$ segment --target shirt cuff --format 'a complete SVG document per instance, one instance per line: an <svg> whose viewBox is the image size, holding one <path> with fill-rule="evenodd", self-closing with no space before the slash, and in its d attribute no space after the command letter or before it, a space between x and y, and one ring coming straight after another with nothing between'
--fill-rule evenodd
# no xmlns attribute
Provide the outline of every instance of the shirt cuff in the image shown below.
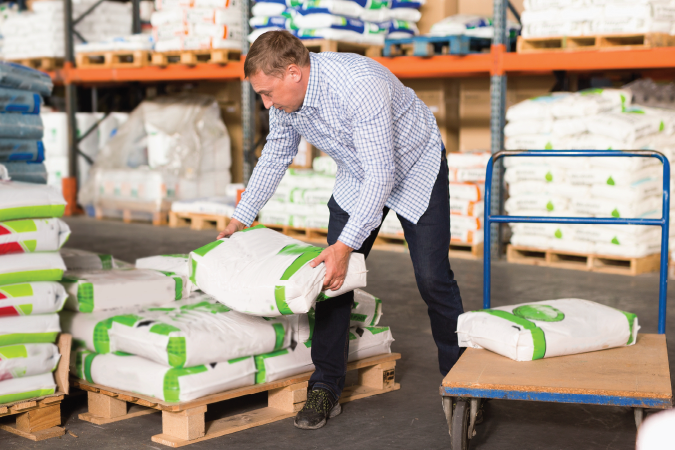
<svg viewBox="0 0 675 450"><path fill-rule="evenodd" d="M247 226L250 226L254 221L258 213L258 211L252 208L245 203L240 201L236 208L232 218L237 220Z"/></svg>
<svg viewBox="0 0 675 450"><path fill-rule="evenodd" d="M349 220L343 229L338 240L355 250L359 250L372 231L362 228L355 224L350 221Z"/></svg>

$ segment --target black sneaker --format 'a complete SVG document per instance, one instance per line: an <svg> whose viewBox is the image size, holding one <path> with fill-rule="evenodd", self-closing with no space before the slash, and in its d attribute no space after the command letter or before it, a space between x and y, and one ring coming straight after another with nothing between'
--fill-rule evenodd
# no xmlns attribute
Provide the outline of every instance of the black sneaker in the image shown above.
<svg viewBox="0 0 675 450"><path fill-rule="evenodd" d="M296 416L294 424L296 428L311 430L319 429L325 425L328 418L333 418L341 413L341 406L339 402L334 400L330 392L322 388L318 388L308 392L308 398L303 408Z"/></svg>

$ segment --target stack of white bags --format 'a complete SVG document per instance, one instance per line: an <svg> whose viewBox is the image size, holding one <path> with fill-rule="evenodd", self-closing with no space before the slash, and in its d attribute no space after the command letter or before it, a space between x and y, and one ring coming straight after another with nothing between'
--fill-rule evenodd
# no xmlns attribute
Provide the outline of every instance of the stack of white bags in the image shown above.
<svg viewBox="0 0 675 450"><path fill-rule="evenodd" d="M63 2L58 0L37 1L32 4L32 10L10 16L2 25L2 32L4 36L3 57L8 60L15 59L43 57L65 57L65 42L63 8ZM104 1L74 27L87 41L99 41L130 34L132 24L131 3ZM73 17L77 18L95 4L95 0L73 1Z"/></svg>
<svg viewBox="0 0 675 450"><path fill-rule="evenodd" d="M507 158L505 180L509 189L509 197L504 206L509 215L539 215L632 218L661 218L662 167L658 160L651 158L541 158ZM667 110L630 106L631 94L629 90L611 89L597 89L572 94L563 93L527 100L511 107L507 113L508 124L505 128L506 149L601 150L626 150L653 149L665 153L669 158L672 153L675 113ZM632 226L518 224L512 226L513 234L511 243L515 245L592 254L632 257L641 257L660 252L660 231L654 227Z"/></svg>
<svg viewBox="0 0 675 450"><path fill-rule="evenodd" d="M54 343L60 330L58 313L66 300L66 292L59 283L66 267L58 251L71 234L68 226L57 218L63 215L65 202L61 194L54 189L45 185L6 181L0 181L0 404L51 394L56 390L53 374L60 357L58 349Z"/></svg>
<svg viewBox="0 0 675 450"><path fill-rule="evenodd" d="M256 2L252 9L252 17L249 22L253 32L248 36L251 43L266 31L287 29L302 39L325 39L377 45L382 45L385 38L393 39L413 36L419 34L416 24L421 18L420 8L426 0L265 0Z"/></svg>
<svg viewBox="0 0 675 450"><path fill-rule="evenodd" d="M588 0L572 1L550 0L524 0L524 10L521 16L522 30L522 36L527 38L534 37L588 36L610 34L647 33L673 33L673 27L675 23L675 6L671 3L658 0L646 0L638 2L629 2L622 0Z"/></svg>
<svg viewBox="0 0 675 450"><path fill-rule="evenodd" d="M484 205L483 199L485 184L486 166L492 154L486 152L476 152L472 153L449 153L448 158L450 193L450 208L451 242L463 244L478 244L483 242L483 227Z"/></svg>
<svg viewBox="0 0 675 450"><path fill-rule="evenodd" d="M242 24L242 3L238 0L155 0L156 11L152 13L151 20L155 42L155 51L161 52L187 50L227 49L236 50L241 50L243 33Z"/></svg>
<svg viewBox="0 0 675 450"><path fill-rule="evenodd" d="M482 16L465 14L456 14L448 17L434 24L427 35L432 36L452 36L461 35L480 38L487 38L492 39L494 35L494 28L492 18ZM508 37L513 39L517 36L520 29L520 24L507 22Z"/></svg>
<svg viewBox="0 0 675 450"><path fill-rule="evenodd" d="M136 260L136 269L90 272L85 280L67 280L71 297L61 318L63 328L72 334L78 346L71 357L71 371L78 377L94 383L155 397L168 402L188 401L210 394L249 385L268 382L313 370L311 355L311 342L314 325L314 305L320 290L314 291L315 280L324 276L322 268L311 269L307 264L309 259L291 265L294 274L279 273L284 261L292 262L315 249L305 244L288 244L292 239L266 229L254 228L197 249L189 255L161 255ZM381 300L357 289L351 320L349 361L390 352L392 340L390 328L377 326L382 314ZM192 278L186 289L202 289L183 299L160 295L165 289L149 289L142 283L121 293L119 283L107 285L102 278L119 277L126 273L167 273L169 278ZM365 285L365 269L357 263L350 264L350 287ZM280 296L274 284L286 287L285 306L294 310L268 310L266 306ZM221 283L210 274L230 263L241 270L236 273L228 269L222 273L232 273L236 277ZM270 254L276 242L286 250L276 257ZM242 259L248 256L256 267L244 264ZM130 295L140 289L144 291L130 299ZM245 247L255 253L240 251ZM250 300L244 307L242 300Z"/></svg>

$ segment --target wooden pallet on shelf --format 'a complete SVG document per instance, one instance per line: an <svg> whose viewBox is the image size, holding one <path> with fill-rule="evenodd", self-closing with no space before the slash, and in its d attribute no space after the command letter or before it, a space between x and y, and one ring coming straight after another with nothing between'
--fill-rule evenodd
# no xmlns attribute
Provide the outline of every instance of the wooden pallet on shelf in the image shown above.
<svg viewBox="0 0 675 450"><path fill-rule="evenodd" d="M224 64L241 60L241 50L219 49L205 49L203 50L190 50L159 52L153 52L151 58L151 65L159 66L163 66L179 64L186 65L195 65L204 63L217 64Z"/></svg>
<svg viewBox="0 0 675 450"><path fill-rule="evenodd" d="M176 228L189 226L193 230L202 230L213 229L222 230L229 224L230 218L226 216L205 214L186 212L169 211L169 227Z"/></svg>
<svg viewBox="0 0 675 450"><path fill-rule="evenodd" d="M377 57L381 56L383 47L380 45L365 44L349 42L329 40L325 39L308 39L302 40L303 44L312 52L341 52L356 53L364 56L373 57Z"/></svg>
<svg viewBox="0 0 675 450"><path fill-rule="evenodd" d="M129 68L144 67L150 64L151 58L151 52L146 50L132 50L128 51L118 51L98 52L76 53L76 66L79 68Z"/></svg>
<svg viewBox="0 0 675 450"><path fill-rule="evenodd" d="M517 52L522 53L564 52L573 52L593 50L609 51L614 50L633 50L675 46L675 36L662 33L645 33L641 34L614 34L591 36L548 37L542 38L538 37L528 38L518 37Z"/></svg>
<svg viewBox="0 0 675 450"><path fill-rule="evenodd" d="M11 402L0 405L0 429L34 441L39 441L64 435L66 430L61 426L61 403L65 395L69 393L69 382L68 378L72 337L68 334L60 334L57 343L61 357L57 369L53 372L57 388L54 394Z"/></svg>
<svg viewBox="0 0 675 450"><path fill-rule="evenodd" d="M78 415L80 419L98 425L102 425L161 411L163 429L161 434L152 436L151 441L172 447L179 447L230 434L292 417L303 407L306 400L308 381L312 372L308 372L276 381L244 387L206 396L195 400L177 403L165 402L152 397L98 385L82 380L73 380L72 385L88 392L89 412ZM358 370L358 383L345 388L340 399L341 404L347 402L393 391L400 389L400 385L395 382L395 365L401 354L393 353L371 357L347 364L347 371ZM268 406L263 408L207 422L204 417L208 406L219 402L268 391ZM131 409L127 409L130 403Z"/></svg>
<svg viewBox="0 0 675 450"><path fill-rule="evenodd" d="M124 223L143 222L149 222L155 225L166 225L168 222L168 213L172 203L163 200L160 205L155 201L145 202L106 199L101 199L94 206L95 218L99 220L108 219L121 219Z"/></svg>
<svg viewBox="0 0 675 450"><path fill-rule="evenodd" d="M544 266L549 267L607 273L633 276L651 272L658 271L660 266L660 254L654 254L639 258L606 255L586 254L575 252L546 249L509 245L507 249L507 261L513 263Z"/></svg>
<svg viewBox="0 0 675 450"><path fill-rule="evenodd" d="M11 62L19 64L38 70L42 71L47 72L53 71L58 68L63 68L64 64L64 58L48 57L38 57L34 58L29 58L10 60Z"/></svg>

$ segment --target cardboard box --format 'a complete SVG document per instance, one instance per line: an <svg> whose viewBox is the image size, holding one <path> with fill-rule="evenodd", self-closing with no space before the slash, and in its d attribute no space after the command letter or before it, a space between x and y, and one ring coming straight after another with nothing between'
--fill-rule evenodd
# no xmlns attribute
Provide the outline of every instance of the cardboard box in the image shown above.
<svg viewBox="0 0 675 450"><path fill-rule="evenodd" d="M301 137L300 143L298 148L298 152L291 165L292 168L312 168L313 161L314 157L317 153L313 145L306 141L304 137Z"/></svg>
<svg viewBox="0 0 675 450"><path fill-rule="evenodd" d="M406 79L401 81L408 87L414 90L416 94L429 108L435 117L444 143L448 152L453 152L458 150L459 140L459 81L454 79L427 79L423 80L413 79Z"/></svg>
<svg viewBox="0 0 675 450"><path fill-rule="evenodd" d="M420 9L422 16L417 25L421 35L429 32L432 25L445 18L452 15L458 14L458 0L428 0Z"/></svg>
<svg viewBox="0 0 675 450"><path fill-rule="evenodd" d="M494 13L494 4L492 0L458 0L458 14L470 14L493 17ZM523 12L524 8L524 0L511 0L512 4L519 14ZM515 18L511 12L507 10L507 19L517 23Z"/></svg>

